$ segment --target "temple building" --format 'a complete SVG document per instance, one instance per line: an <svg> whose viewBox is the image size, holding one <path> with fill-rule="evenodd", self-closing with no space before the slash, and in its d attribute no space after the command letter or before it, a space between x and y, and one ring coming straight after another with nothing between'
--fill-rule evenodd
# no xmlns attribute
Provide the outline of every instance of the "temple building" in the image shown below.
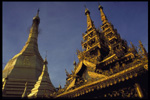
<svg viewBox="0 0 150 100"><path fill-rule="evenodd" d="M10 97L33 98L39 98L37 97L46 98L57 98L55 99L64 98L86 99L103 98L148 98L148 54L143 45L141 41L139 41L139 46L138 51L131 41L129 47L126 40L122 39L120 35L114 27L112 23L109 22L105 14L101 5L99 5L98 10L100 11L100 15L102 23L100 27L102 29L96 29L94 23L90 15L90 11L85 7L85 14L87 18L87 28L85 33L82 33L83 40L81 40L82 51L77 50L77 55L79 62L73 61L74 69L71 74L65 70L66 74L66 83L64 87L59 86L59 88L55 88L52 83L49 76L48 71L48 65L47 58L43 59L39 53L37 39L38 41L38 29L40 21L39 14L39 9L36 15L33 19L32 25L28 39L25 45L21 51L11 59L7 63L2 73L2 97Z"/></svg>
<svg viewBox="0 0 150 100"><path fill-rule="evenodd" d="M55 88L51 82L51 80L50 80L47 68L47 62L46 58L44 61L40 54L38 48L38 42L37 44L38 36L38 29L40 21L39 14L39 9L37 13L37 14L33 19L32 27L31 27L29 36L27 41L25 45L21 51L11 59L9 60L4 69L2 75L2 96L5 97L28 97L32 98L37 97L46 97L44 96L50 97L50 94L54 92L55 90Z"/></svg>
<svg viewBox="0 0 150 100"><path fill-rule="evenodd" d="M145 49L140 40L139 43L139 50L137 51L136 47L130 42L131 46L127 46L127 41L121 38L120 34L118 34L117 29L114 28L113 24L109 22L105 14L101 5L97 6L100 12L101 20L102 21L101 30L100 29L96 29L92 20L90 16L90 12L86 7L85 12L85 14L87 18L87 28L86 32L82 34L83 40L82 42L81 40L82 51L77 50L77 54L79 61L77 64L74 60L73 66L74 64L74 70L70 75L65 69L67 78L66 79L66 83L64 88L60 88L58 91L53 93L54 98L82 98L87 99L92 98L90 99L97 98L147 98L148 96L148 54Z"/></svg>

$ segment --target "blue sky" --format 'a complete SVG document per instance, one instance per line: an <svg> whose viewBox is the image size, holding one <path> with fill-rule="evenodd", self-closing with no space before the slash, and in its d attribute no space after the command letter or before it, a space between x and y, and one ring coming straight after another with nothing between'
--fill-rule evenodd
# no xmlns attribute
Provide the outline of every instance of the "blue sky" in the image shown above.
<svg viewBox="0 0 150 100"><path fill-rule="evenodd" d="M40 33L38 37L38 45L39 51L44 60L47 50L48 70L49 74L52 82L55 87L58 87L60 83L60 85L64 86L66 77L65 68L70 74L73 69L73 64L74 58L78 63L78 59L76 53L76 49L82 50L81 45L82 33L85 33L87 25L86 20L84 4L89 9L91 17L94 22L95 27L98 28L102 25L100 14L98 7L98 2L3 2L2 7L2 31L3 61L3 69L8 61L14 56L21 51L27 40L29 33L30 28L32 24L32 18L36 15L38 7L40 10L39 16L40 18L40 22L39 27ZM129 46L131 41L136 47L140 44L138 42L140 39L148 52L148 2L99 2L103 7L104 12L107 17L109 22L111 22L118 31L118 32L123 39L127 40Z"/></svg>

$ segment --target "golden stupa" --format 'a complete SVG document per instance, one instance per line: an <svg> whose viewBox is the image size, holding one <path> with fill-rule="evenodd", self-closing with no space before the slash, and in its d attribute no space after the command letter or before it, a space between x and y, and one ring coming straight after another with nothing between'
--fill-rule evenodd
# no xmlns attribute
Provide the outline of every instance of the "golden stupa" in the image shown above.
<svg viewBox="0 0 150 100"><path fill-rule="evenodd" d="M43 86L43 82L39 83L37 87L38 87L37 90L40 91L48 91L49 95L55 91L55 89L50 80L49 77L47 70L47 67L45 62L47 62L48 61L44 61L41 56L38 49L38 42L37 44L38 36L38 29L40 21L39 14L39 9L37 13L37 14L33 19L32 27L31 27L29 36L27 41L25 45L21 51L11 59L9 61L6 65L3 71L2 76L2 84L3 82L2 91L2 96L5 97L25 97L32 92L31 90L36 87L35 85L39 79L39 77L41 81L43 78L43 76L46 77L47 81L45 83L50 85L48 87L46 86L45 88L45 84ZM43 97L43 95L38 95L39 97ZM41 74L43 73L45 73L42 77ZM45 69L44 72L43 71L43 69ZM34 94L33 96L35 96ZM48 89L45 89L46 88Z"/></svg>
<svg viewBox="0 0 150 100"><path fill-rule="evenodd" d="M56 91L50 80L47 69L47 59L43 60L38 50L37 38L38 36L38 26L40 22L39 13L39 9L37 15L33 19L33 23L30 32L29 37L23 49L8 62L3 71L2 83L2 97L19 97L38 98L36 97L59 98L91 99L98 98L108 98L108 99L112 98L116 99L121 98L148 98L148 54L145 49L141 41L139 41L139 47L138 52L134 45L130 42L131 46L128 46L126 40L122 39L120 35L114 27L112 23L109 22L105 14L101 5L99 5L98 8L101 14L102 25L100 26L101 30L94 27L94 23L90 16L90 12L86 7L85 14L87 18L87 28L86 32L82 34L83 40L81 41L82 51L77 50L77 54L79 61L78 63L74 62L73 61L74 69L71 74L66 71L66 83L64 87L59 86Z"/></svg>

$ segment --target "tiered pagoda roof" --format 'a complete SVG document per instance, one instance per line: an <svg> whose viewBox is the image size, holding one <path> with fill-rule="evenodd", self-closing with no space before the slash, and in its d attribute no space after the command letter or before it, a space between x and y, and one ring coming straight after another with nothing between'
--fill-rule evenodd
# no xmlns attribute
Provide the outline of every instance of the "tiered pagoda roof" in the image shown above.
<svg viewBox="0 0 150 100"><path fill-rule="evenodd" d="M140 83L136 78L141 76L148 72L148 55L146 51L141 42L142 41L139 41L140 45L139 46L139 51L136 50L135 46L131 43L132 48L128 46L126 40L122 39L117 31L114 27L108 20L105 14L101 5L99 5L99 11L100 9L102 23L101 30L96 29L90 16L90 12L86 7L85 12L86 17L87 15L87 29L86 34L84 33L82 34L83 38L83 41L81 41L81 46L82 44L83 51L81 51L77 50L77 54L79 61L78 63L73 66L75 66L74 71L70 74L67 72L66 84L64 88L60 89L56 92L52 93L55 98L82 98L80 97L87 98L91 96L91 95L95 95L95 97L102 97L100 98L107 97L129 97L127 98L134 97L138 97L142 98L143 96L142 91L139 84ZM118 86L123 87L117 90L112 90L114 89L118 87ZM131 83L131 87L127 85L126 84L130 82ZM110 93L106 92L102 92L110 89ZM97 96L95 91L102 91L97 94ZM122 91L128 91L125 95L125 92L120 92ZM130 81L132 80L136 80L138 81ZM128 88L122 88L125 87L128 86Z"/></svg>

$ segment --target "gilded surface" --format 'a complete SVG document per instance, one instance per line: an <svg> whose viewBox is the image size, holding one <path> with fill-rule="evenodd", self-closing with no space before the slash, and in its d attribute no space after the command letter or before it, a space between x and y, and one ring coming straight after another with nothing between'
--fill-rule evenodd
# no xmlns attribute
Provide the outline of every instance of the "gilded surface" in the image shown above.
<svg viewBox="0 0 150 100"><path fill-rule="evenodd" d="M116 84L127 82L128 80L132 80L148 71L148 54L145 49L141 41L139 41L139 45L138 52L134 45L130 42L131 46L127 46L126 40L122 39L112 24L108 20L105 14L101 5L98 6L101 15L101 19L103 24L101 25L101 29L96 29L92 20L90 16L90 12L86 7L85 14L87 18L87 28L86 32L82 34L83 40L81 44L83 51L77 50L77 54L79 61L78 63L74 62L73 61L74 69L71 74L65 70L67 76L66 81L64 88L59 87L56 92L51 82L47 70L47 61L45 60L44 62L38 50L37 37L38 39L38 26L40 22L39 13L38 9L37 15L33 18L33 22L28 39L23 49L8 62L3 71L3 76L2 81L3 85L2 88L3 96L10 97L18 95L24 97L34 98L39 97L47 97L47 98L51 97L58 98L62 97L67 98L72 98L79 97L88 93L91 93L95 91L104 89L118 85ZM132 98L136 97L143 98L144 95L139 83L135 83L134 87L132 86L123 86L123 88L105 93L98 97L113 97ZM18 92L19 89L22 92Z"/></svg>
<svg viewBox="0 0 150 100"><path fill-rule="evenodd" d="M32 27L31 27L29 36L27 41L25 45L21 51L11 59L9 61L6 65L3 71L2 79L3 81L3 88L2 86L3 93L3 97L27 97L27 96L31 91L32 87L33 89L36 82L37 82L40 75L42 71L43 63L44 65L43 60L39 52L38 47L38 42L37 44L38 36L38 27L40 22L39 13L39 9L37 13L37 14L33 19ZM51 89L53 90L54 88L50 81L48 74L47 72L47 75L44 75L45 78L45 76L47 77L46 80L47 80L49 84L49 88L47 88L48 92L47 92L49 95ZM42 86L45 88L45 85L41 84L39 85ZM27 84L25 86L25 83L29 83ZM42 78L43 80L43 77Z"/></svg>
<svg viewBox="0 0 150 100"><path fill-rule="evenodd" d="M50 93L51 95L55 90L55 89L50 80L49 77L47 69L47 60L45 59L42 72L38 79L38 80L34 86L34 87L31 91L31 93L26 97L31 98L42 97L46 97L44 96L49 97L50 97Z"/></svg>
<svg viewBox="0 0 150 100"><path fill-rule="evenodd" d="M67 71L67 76L66 83L65 87L58 90L58 92L54 92L53 95L54 97L58 98L62 97L67 98L72 98L79 97L90 92L115 85L121 82L124 82L130 79L132 79L148 71L148 62L147 53L144 47L141 42L140 40L139 43L139 51L137 51L135 46L134 46L131 41L131 46L127 46L127 44L126 40L122 39L121 38L117 31L110 22L108 22L107 18L103 11L103 8L100 4L98 8L99 8L101 15L101 19L103 24L101 27L102 31L97 29L96 29L90 16L90 12L86 7L85 12L86 17L87 15L87 29L86 34L82 32L83 41L81 41L81 43L83 51L81 51L77 50L77 55L79 60L80 61L76 64L74 72L73 70L71 75ZM129 98L140 97L140 98L144 97L142 93L139 85L135 85L135 87L128 87L122 88L119 90L113 91L112 93L108 93L103 95L100 96L102 97L116 97Z"/></svg>

